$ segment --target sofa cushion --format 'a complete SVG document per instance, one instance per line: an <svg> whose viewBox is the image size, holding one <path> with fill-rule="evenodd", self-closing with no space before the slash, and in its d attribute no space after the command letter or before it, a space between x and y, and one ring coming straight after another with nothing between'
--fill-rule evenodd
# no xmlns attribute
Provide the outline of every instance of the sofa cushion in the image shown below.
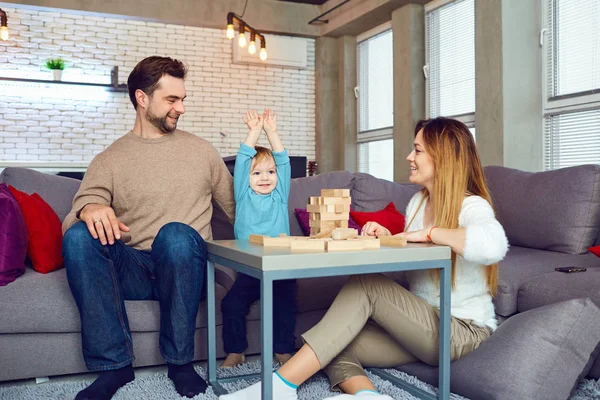
<svg viewBox="0 0 600 400"><path fill-rule="evenodd" d="M0 181L5 182L19 190L23 191L29 194L36 192L53 208L62 222L71 209L72 205L72 201L80 185L81 181L75 179L42 173L37 171L25 168L11 168L4 169L0 175Z"/></svg>
<svg viewBox="0 0 600 400"><path fill-rule="evenodd" d="M0 334L11 333L25 333L80 332L80 324L79 313L68 285L65 268L46 274L41 274L27 268L25 274L8 286L4 287L0 291ZM158 331L160 326L160 313L158 301L125 301L126 309L130 327L132 332L149 332ZM202 300L196 323L197 328L206 327L207 318L206 313L206 302ZM220 310L220 302L225 294L225 289L218 283L216 289L216 308ZM221 313L217 313L217 326L222 323Z"/></svg>
<svg viewBox="0 0 600 400"><path fill-rule="evenodd" d="M494 300L496 314L507 317L517 312L519 291L522 285L527 282L549 273L555 273L554 268L573 265L589 268L593 268L598 266L598 258L591 254L575 255L527 248L514 246L509 249L508 255L499 263L499 276L498 293Z"/></svg>
<svg viewBox="0 0 600 400"><path fill-rule="evenodd" d="M600 324L600 310L590 299L574 299L542 307L513 316L499 326L495 332L473 352L452 363L451 370L451 382L452 392L473 399L500 400L500 399L561 400L567 399L578 383L588 372L600 349L600 332L597 328ZM437 369L418 363L413 363L397 368L437 386Z"/></svg>
<svg viewBox="0 0 600 400"><path fill-rule="evenodd" d="M587 271L574 273L566 273L554 271L549 272L525 282L519 289L518 300L518 311L523 312L535 308L554 303L571 299L586 297L594 301L600 308L600 260L596 262L597 267L587 268Z"/></svg>
<svg viewBox="0 0 600 400"><path fill-rule="evenodd" d="M503 226L511 245L520 246L572 254L583 254L593 245L600 232L600 166L592 165L585 165L569 168L533 173L496 166L485 167L485 173L499 220Z"/></svg>
<svg viewBox="0 0 600 400"><path fill-rule="evenodd" d="M62 237L61 223L58 217L51 207L36 193L29 195L10 186L8 187L19 203L27 225L28 237L28 245L27 254L32 264L33 269L41 273L47 273L63 267L62 248Z"/></svg>
<svg viewBox="0 0 600 400"><path fill-rule="evenodd" d="M420 186L408 183L395 183L383 179L379 179L365 173L358 173L354 175L355 177L354 189L351 192L353 209L356 211L376 211L385 208L390 202L394 202L397 210L404 214L407 206L410 200L416 192L423 188Z"/></svg>
<svg viewBox="0 0 600 400"><path fill-rule="evenodd" d="M28 234L24 217L18 203L7 187L3 182L0 186L0 222L0 258L0 286L4 286L12 282L24 273L25 269L25 262L28 240Z"/></svg>
<svg viewBox="0 0 600 400"><path fill-rule="evenodd" d="M321 190L325 188L346 189L352 189L354 182L354 175L347 171L337 171L314 176L292 179L290 189L288 205L290 228L290 234L293 236L304 236L304 234L294 212L295 208L306 208L309 196L320 196ZM351 200L354 204L354 199Z"/></svg>
<svg viewBox="0 0 600 400"><path fill-rule="evenodd" d="M600 245L598 246L590 247L588 250L593 254L599 257L600 257Z"/></svg>

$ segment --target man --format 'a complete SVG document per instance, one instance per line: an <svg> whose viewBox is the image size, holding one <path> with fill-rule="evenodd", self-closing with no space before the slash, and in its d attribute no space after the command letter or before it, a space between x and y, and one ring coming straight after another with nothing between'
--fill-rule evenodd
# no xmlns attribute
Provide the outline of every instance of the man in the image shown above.
<svg viewBox="0 0 600 400"><path fill-rule="evenodd" d="M80 188L73 201L73 207L63 224L63 251L68 281L80 313L83 354L88 370L101 372L95 382L77 395L76 399L110 399L119 388L134 379L132 338L123 300L158 300L160 307L160 328L159 349L167 364L169 377L180 395L192 397L206 390L207 384L193 369L194 341L197 314L202 293L206 266L206 240L211 239L212 200L233 220L234 212L232 178L217 151L206 141L192 134L176 129L178 119L184 112L186 68L179 60L155 56L141 60L128 77L129 96L136 111L136 120L132 130L116 141L90 163Z"/></svg>

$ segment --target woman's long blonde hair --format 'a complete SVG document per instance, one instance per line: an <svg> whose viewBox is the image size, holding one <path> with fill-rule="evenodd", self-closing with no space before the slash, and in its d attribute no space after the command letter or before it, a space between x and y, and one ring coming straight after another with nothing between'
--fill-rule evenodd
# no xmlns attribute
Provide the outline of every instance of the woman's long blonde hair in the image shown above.
<svg viewBox="0 0 600 400"><path fill-rule="evenodd" d="M482 197L493 207L492 202L474 140L468 128L462 122L452 119L439 117L432 119L419 121L415 127L415 137L422 129L426 151L431 155L434 166L434 175L432 200L434 207L434 225L441 228L454 229L459 227L459 216L465 195L476 195ZM497 295L498 264L491 264L486 271L487 284L489 293L493 296ZM452 287L454 287L456 254L452 251ZM424 187L422 200L417 209L421 207L425 199L431 195ZM431 270L435 277L439 280L440 270ZM415 213L405 228L407 231L414 218Z"/></svg>

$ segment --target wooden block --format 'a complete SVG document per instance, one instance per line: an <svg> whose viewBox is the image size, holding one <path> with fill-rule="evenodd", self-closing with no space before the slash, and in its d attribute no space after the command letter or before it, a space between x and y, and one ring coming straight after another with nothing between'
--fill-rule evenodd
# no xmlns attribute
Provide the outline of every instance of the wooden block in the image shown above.
<svg viewBox="0 0 600 400"><path fill-rule="evenodd" d="M350 204L336 204L338 205L333 205L334 207L334 212L339 213L343 213L341 212L348 213L350 212ZM327 207L331 206L332 205L327 205Z"/></svg>
<svg viewBox="0 0 600 400"><path fill-rule="evenodd" d="M407 245L407 241L405 237L395 236L380 236L379 239L381 243L381 245L391 247L403 247Z"/></svg>
<svg viewBox="0 0 600 400"><path fill-rule="evenodd" d="M339 221L329 221L313 220L309 220L309 227L313 227L322 229L325 228L329 228L333 229L337 227L336 224Z"/></svg>
<svg viewBox="0 0 600 400"><path fill-rule="evenodd" d="M249 242L254 244L263 245L264 241L264 236L262 235L250 234L249 237Z"/></svg>
<svg viewBox="0 0 600 400"><path fill-rule="evenodd" d="M320 197L320 200L321 199L319 204L330 205L330 204L337 205L350 205L351 203L351 198L349 197Z"/></svg>
<svg viewBox="0 0 600 400"><path fill-rule="evenodd" d="M288 235L284 233L281 233L280 232L279 237L288 237Z"/></svg>
<svg viewBox="0 0 600 400"><path fill-rule="evenodd" d="M319 232L314 234L315 235L311 234L311 238L331 238L333 229L324 229Z"/></svg>
<svg viewBox="0 0 600 400"><path fill-rule="evenodd" d="M372 237L370 237L374 239L372 240L368 240L362 239L361 240L359 236L358 238L348 239L348 241L360 241L362 242L364 246L364 250L372 250L379 249L380 247L380 240L376 238Z"/></svg>
<svg viewBox="0 0 600 400"><path fill-rule="evenodd" d="M312 227L308 228L310 229L310 234L311 236L319 233L320 232L320 228Z"/></svg>
<svg viewBox="0 0 600 400"><path fill-rule="evenodd" d="M348 189L322 189L321 192L321 196L324 197L350 197L350 190Z"/></svg>
<svg viewBox="0 0 600 400"><path fill-rule="evenodd" d="M336 206L334 205L317 205L319 204L314 205L308 204L307 206L307 210L309 213L312 212L320 213L329 212L336 212ZM344 210L340 211L341 212Z"/></svg>
<svg viewBox="0 0 600 400"><path fill-rule="evenodd" d="M374 236L358 236L357 239L360 240L378 240L378 238Z"/></svg>
<svg viewBox="0 0 600 400"><path fill-rule="evenodd" d="M324 221L348 220L350 216L349 213L343 213L328 212L324 213L310 213L310 219Z"/></svg>
<svg viewBox="0 0 600 400"><path fill-rule="evenodd" d="M327 242L327 251L353 251L364 250L366 241L355 240L334 240Z"/></svg>
<svg viewBox="0 0 600 400"><path fill-rule="evenodd" d="M310 239L308 240L292 240L290 247L292 251L297 250L304 250L321 251L325 251L325 245L326 241L317 239Z"/></svg>
<svg viewBox="0 0 600 400"><path fill-rule="evenodd" d="M275 238L271 237L264 237L263 240L263 246L266 247L283 247L285 248L290 247L291 239L290 237L279 237Z"/></svg>
<svg viewBox="0 0 600 400"><path fill-rule="evenodd" d="M348 228L348 220L342 220L344 221L339 220L341 221L335 221L335 227L338 228Z"/></svg>
<svg viewBox="0 0 600 400"><path fill-rule="evenodd" d="M356 229L352 228L337 228L332 231L332 238L335 240L343 240L356 237L358 236L358 232Z"/></svg>
<svg viewBox="0 0 600 400"><path fill-rule="evenodd" d="M325 204L322 202L322 198L317 196L311 196L309 199L309 205L318 205Z"/></svg>

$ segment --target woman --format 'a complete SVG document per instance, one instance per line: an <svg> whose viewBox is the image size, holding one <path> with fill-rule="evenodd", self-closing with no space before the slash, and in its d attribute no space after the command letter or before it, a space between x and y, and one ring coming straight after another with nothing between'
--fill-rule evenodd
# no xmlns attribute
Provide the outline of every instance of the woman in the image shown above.
<svg viewBox="0 0 600 400"><path fill-rule="evenodd" d="M507 252L508 244L503 228L495 218L490 197L472 135L462 122L446 118L437 118L419 122L415 128L414 150L407 157L410 167L410 182L424 186L409 202L406 213L408 222L404 235L409 242L429 242L452 247L451 342L451 359L456 360L477 348L497 327L492 299L497 290L498 263ZM321 368L328 375L332 388L347 393L330 399L385 400L391 397L378 394L362 367L392 367L419 360L430 365L438 365L439 305L439 270L409 272L410 292L382 274L353 275L344 286L321 321L302 336L306 344L273 375L273 400L297 400L296 388ZM234 394L221 396L221 400L247 400L260 398L260 382ZM363 234L381 236L390 234L389 230L373 221L363 226Z"/></svg>

